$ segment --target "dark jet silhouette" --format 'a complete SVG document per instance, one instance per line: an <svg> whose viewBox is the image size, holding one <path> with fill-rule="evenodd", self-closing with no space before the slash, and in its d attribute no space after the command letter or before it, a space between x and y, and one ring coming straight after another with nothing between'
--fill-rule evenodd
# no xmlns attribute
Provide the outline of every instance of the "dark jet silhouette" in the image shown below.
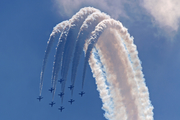
<svg viewBox="0 0 180 120"><path fill-rule="evenodd" d="M63 109L66 109L62 106L59 108L58 109L62 112Z"/></svg>
<svg viewBox="0 0 180 120"><path fill-rule="evenodd" d="M82 96L80 97L84 96L82 95L86 93L82 91L78 94Z"/></svg>
<svg viewBox="0 0 180 120"><path fill-rule="evenodd" d="M40 96L37 98L40 102L42 98L43 99L44 98Z"/></svg>
<svg viewBox="0 0 180 120"><path fill-rule="evenodd" d="M52 101L52 102L48 104L51 106L52 108L55 103Z"/></svg>
<svg viewBox="0 0 180 120"><path fill-rule="evenodd" d="M76 100L71 99L69 99L71 100L67 102L70 102L71 104Z"/></svg>
<svg viewBox="0 0 180 120"><path fill-rule="evenodd" d="M61 79L57 81L61 83L60 84L65 80Z"/></svg>
<svg viewBox="0 0 180 120"><path fill-rule="evenodd" d="M60 97L63 97L64 93L62 92L58 94Z"/></svg>
<svg viewBox="0 0 180 120"><path fill-rule="evenodd" d="M67 88L70 88L71 91L74 87L73 85L69 85L71 86Z"/></svg>
<svg viewBox="0 0 180 120"><path fill-rule="evenodd" d="M54 88L50 88L49 91L52 93L54 90Z"/></svg>

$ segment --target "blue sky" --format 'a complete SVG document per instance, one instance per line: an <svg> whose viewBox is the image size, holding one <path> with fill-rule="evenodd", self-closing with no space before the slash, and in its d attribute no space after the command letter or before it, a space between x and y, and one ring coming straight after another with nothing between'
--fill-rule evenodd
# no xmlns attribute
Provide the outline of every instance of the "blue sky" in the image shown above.
<svg viewBox="0 0 180 120"><path fill-rule="evenodd" d="M84 90L86 93L82 98L78 95L81 85L82 67L84 65L80 64L77 77L80 79L76 81L74 95L75 102L72 106L67 102L70 98L70 92L67 88L65 91L66 96L64 100L64 104L65 110L61 113L57 110L60 105L60 99L56 94L55 99L56 105L52 108L48 105L51 100L51 94L48 90L51 86L51 80L52 69L55 51L55 44L49 57L47 66L45 72L44 83L42 95L45 98L40 102L36 99L39 94L39 81L43 58L49 36L54 26L60 22L71 18L71 15L66 15L64 11L60 15L57 6L55 6L53 1L45 1L41 0L37 1L32 0L30 1L16 0L18 1L8 0L10 1L1 0L0 3L0 52L0 94L1 98L0 103L0 115L2 120L25 120L53 119L74 120L105 120L104 115L103 117L104 112L101 108L102 104L99 94L96 88L95 80L92 76L89 65L88 65ZM126 28L127 26L130 35L134 37L134 41L137 46L139 57L142 62L143 71L150 94L150 99L154 108L154 120L180 120L180 105L179 101L180 97L180 80L179 82L180 74L179 75L180 67L180 52L179 48L180 44L179 37L180 39L180 33L177 29L177 31L173 38L163 34L167 34L159 24L154 24L152 21L152 17L147 14L140 12L135 13L133 6L132 8L124 10L129 18L125 17L120 12L120 17L117 17L117 20L121 21ZM76 13L85 4L84 4L79 7L72 9L73 13ZM111 17L111 13L105 10L102 11L108 12ZM60 86L57 86L57 94ZM137 12L142 10L137 8ZM69 81L66 85L70 85ZM68 77L70 80L70 73ZM82 57L81 60L83 62Z"/></svg>

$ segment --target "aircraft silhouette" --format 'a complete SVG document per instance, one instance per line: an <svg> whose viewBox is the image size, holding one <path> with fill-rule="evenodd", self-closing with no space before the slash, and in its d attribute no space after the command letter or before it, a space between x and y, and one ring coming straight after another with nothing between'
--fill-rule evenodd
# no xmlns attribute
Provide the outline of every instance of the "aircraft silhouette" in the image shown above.
<svg viewBox="0 0 180 120"><path fill-rule="evenodd" d="M42 98L43 99L44 98L40 96L37 98L40 102Z"/></svg>
<svg viewBox="0 0 180 120"><path fill-rule="evenodd" d="M71 99L69 99L71 100L67 102L70 102L71 104L76 100Z"/></svg>
<svg viewBox="0 0 180 120"><path fill-rule="evenodd" d="M82 95L86 93L82 91L78 94L82 96L80 97L84 96Z"/></svg>
<svg viewBox="0 0 180 120"><path fill-rule="evenodd" d="M62 112L63 109L66 109L62 106L59 108L58 109Z"/></svg>
<svg viewBox="0 0 180 120"><path fill-rule="evenodd" d="M57 81L61 83L60 84L65 80L61 79Z"/></svg>
<svg viewBox="0 0 180 120"><path fill-rule="evenodd" d="M52 102L48 104L51 106L52 108L55 103L52 101Z"/></svg>
<svg viewBox="0 0 180 120"><path fill-rule="evenodd" d="M74 87L73 85L69 85L71 86L67 88L70 88L71 91Z"/></svg>
<svg viewBox="0 0 180 120"><path fill-rule="evenodd" d="M49 90L51 93L54 91L54 88L51 87Z"/></svg>
<svg viewBox="0 0 180 120"><path fill-rule="evenodd" d="M64 93L62 92L58 94L60 97L63 97Z"/></svg>

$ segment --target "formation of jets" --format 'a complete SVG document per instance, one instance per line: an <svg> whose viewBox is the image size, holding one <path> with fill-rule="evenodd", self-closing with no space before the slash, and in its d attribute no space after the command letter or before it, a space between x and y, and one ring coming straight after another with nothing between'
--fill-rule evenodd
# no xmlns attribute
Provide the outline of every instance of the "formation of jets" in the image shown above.
<svg viewBox="0 0 180 120"><path fill-rule="evenodd" d="M64 92L60 92L58 95L62 98L64 96ZM84 90L83 92L82 90L79 94L81 97L85 94ZM71 90L73 90L74 86L75 85L70 85L68 88ZM59 106L61 107L57 109L60 110L62 113L63 109L66 109L62 106ZM71 101L67 101L71 104L76 101L72 99L69 100ZM52 107L54 107L52 106L56 103L52 101L52 102L48 104ZM51 93L54 91L54 88L51 87L49 90ZM41 100L42 99L44 98L41 96L40 96L37 98L40 102ZM57 82L60 82L60 84L65 80L61 79Z"/></svg>

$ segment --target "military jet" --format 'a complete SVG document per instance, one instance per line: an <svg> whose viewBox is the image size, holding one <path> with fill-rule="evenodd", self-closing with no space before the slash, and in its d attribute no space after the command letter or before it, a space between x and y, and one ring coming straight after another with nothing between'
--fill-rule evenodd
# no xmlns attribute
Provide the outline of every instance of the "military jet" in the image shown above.
<svg viewBox="0 0 180 120"><path fill-rule="evenodd" d="M42 98L43 99L44 98L40 96L37 98L40 102Z"/></svg>
<svg viewBox="0 0 180 120"><path fill-rule="evenodd" d="M52 101L52 102L48 104L51 106L52 108L55 103Z"/></svg>
<svg viewBox="0 0 180 120"><path fill-rule="evenodd" d="M58 94L60 97L63 97L64 93L62 92Z"/></svg>
<svg viewBox="0 0 180 120"><path fill-rule="evenodd" d="M63 109L66 109L62 106L59 108L58 109L62 112Z"/></svg>
<svg viewBox="0 0 180 120"><path fill-rule="evenodd" d="M69 99L71 100L67 102L70 102L71 104L76 100L71 99Z"/></svg>
<svg viewBox="0 0 180 120"><path fill-rule="evenodd" d="M54 91L54 88L51 87L49 90L51 93Z"/></svg>
<svg viewBox="0 0 180 120"><path fill-rule="evenodd" d="M60 84L65 80L61 79L57 81L61 83Z"/></svg>
<svg viewBox="0 0 180 120"><path fill-rule="evenodd" d="M71 86L67 88L71 89L69 90L71 90L75 87L73 85L69 85Z"/></svg>
<svg viewBox="0 0 180 120"><path fill-rule="evenodd" d="M82 91L78 94L82 96L80 97L84 96L82 95L86 93Z"/></svg>

